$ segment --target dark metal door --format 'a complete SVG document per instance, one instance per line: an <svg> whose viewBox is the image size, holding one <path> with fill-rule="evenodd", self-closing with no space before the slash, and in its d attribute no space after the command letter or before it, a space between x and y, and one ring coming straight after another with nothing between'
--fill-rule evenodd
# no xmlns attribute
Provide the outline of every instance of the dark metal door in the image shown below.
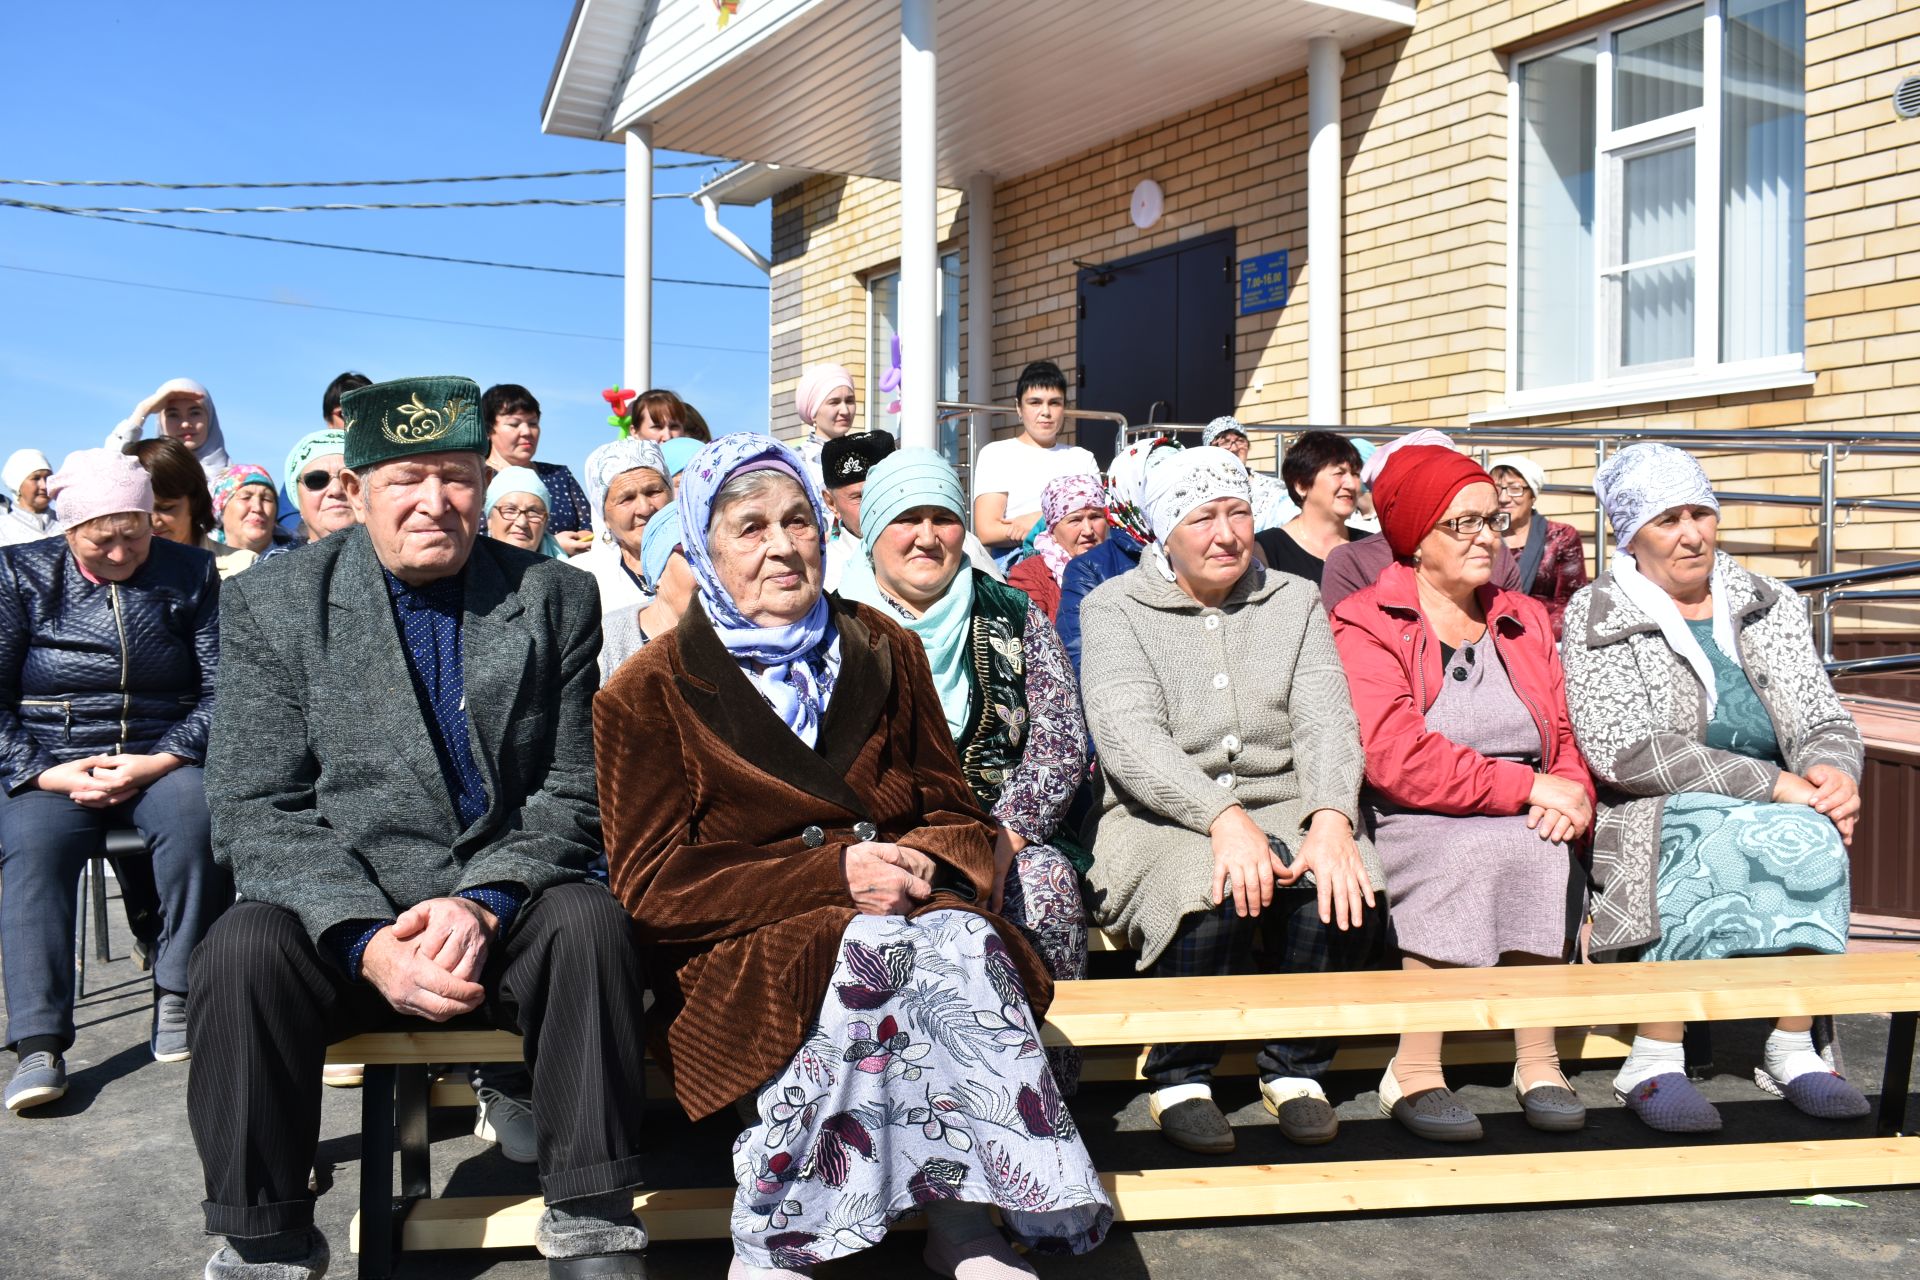
<svg viewBox="0 0 1920 1280"><path fill-rule="evenodd" d="M1082 266L1077 278L1078 354L1075 407L1120 412L1135 426L1149 422L1201 423L1232 411L1234 310L1233 285L1235 235L1230 229L1116 261ZM1103 467L1110 459L1111 444L1103 451L1083 426L1080 440L1101 457Z"/></svg>

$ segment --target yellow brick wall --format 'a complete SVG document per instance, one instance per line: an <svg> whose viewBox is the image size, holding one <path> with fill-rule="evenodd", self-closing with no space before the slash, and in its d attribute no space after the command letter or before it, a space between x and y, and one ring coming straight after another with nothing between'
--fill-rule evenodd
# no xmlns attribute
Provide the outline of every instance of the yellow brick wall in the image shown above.
<svg viewBox="0 0 1920 1280"><path fill-rule="evenodd" d="M1503 401L1506 381L1507 91L1510 52L1626 9L1600 0L1442 0L1422 4L1414 32L1344 51L1345 421L1355 428L1428 424L1454 429ZM1237 319L1236 414L1249 422L1300 422L1305 416L1306 315L1313 298L1313 265L1305 253L1306 82L1304 73L1261 84L1086 152L1044 172L1007 178L995 190L994 397L1009 398L1019 369L1032 358L1074 366L1075 259L1117 258L1233 226L1241 257L1289 248L1296 280L1285 309ZM1726 429L1920 430L1920 121L1899 121L1889 102L1901 74L1920 74L1920 5L1911 0L1807 0L1806 358L1814 386L1530 418L1532 425ZM805 201L808 243L775 271L805 269L805 308L789 323L805 330L806 357L863 361L865 273L897 260L897 223L891 183L817 178L775 206ZM1727 544L1760 570L1785 575L1812 572L1817 531L1812 513L1779 507L1729 505ZM1715 481L1730 490L1817 495L1818 479L1809 454L1732 451L1705 459ZM1840 566L1920 556L1920 519L1860 513L1838 533ZM1856 455L1842 463L1838 492L1920 496L1920 457L1911 466ZM1143 233L1128 221L1128 193L1141 178L1156 178L1167 196L1162 222ZM1542 452L1558 482L1589 483L1592 451ZM949 191L940 205L949 248L964 243L962 202ZM1850 620L1881 626L1920 626L1913 610L1885 608ZM1591 531L1590 504L1554 499L1546 506ZM790 391L776 366L775 405L790 422Z"/></svg>

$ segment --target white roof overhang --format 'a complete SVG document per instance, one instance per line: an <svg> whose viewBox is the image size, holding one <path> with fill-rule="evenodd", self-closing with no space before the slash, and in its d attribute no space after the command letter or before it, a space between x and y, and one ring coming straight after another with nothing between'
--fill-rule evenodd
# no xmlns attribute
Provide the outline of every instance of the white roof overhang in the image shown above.
<svg viewBox="0 0 1920 1280"><path fill-rule="evenodd" d="M1414 5L1385 0L1031 0L943 0L937 6L938 182L955 187L977 172L1009 177L1038 170L1132 131L1305 67L1309 38L1330 34L1347 48L1410 28ZM578 0L542 112L545 132L614 141L633 123L651 123L655 147L809 171L887 178L899 177L899 6L874 0L746 0L723 30L711 0ZM780 186L807 175L788 173Z"/></svg>

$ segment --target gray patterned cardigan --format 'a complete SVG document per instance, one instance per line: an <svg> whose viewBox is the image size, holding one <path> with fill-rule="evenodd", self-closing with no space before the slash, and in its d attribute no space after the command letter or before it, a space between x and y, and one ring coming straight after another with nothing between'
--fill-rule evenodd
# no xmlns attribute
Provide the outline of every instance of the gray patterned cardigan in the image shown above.
<svg viewBox="0 0 1920 1280"><path fill-rule="evenodd" d="M1695 672L1667 645L1654 620L1619 592L1609 571L1571 598L1566 612L1562 651L1575 736L1600 789L1592 862L1595 891L1590 952L1596 955L1644 945L1661 933L1655 894L1664 799L1680 792L1706 792L1762 804L1770 799L1780 769L1764 761L1705 746L1706 698ZM1720 552L1715 573L1726 570L1727 594L1742 664L1769 716L1789 768L1802 775L1814 765L1831 764L1858 780L1864 757L1862 738L1818 660L1804 606L1783 583L1746 570Z"/></svg>

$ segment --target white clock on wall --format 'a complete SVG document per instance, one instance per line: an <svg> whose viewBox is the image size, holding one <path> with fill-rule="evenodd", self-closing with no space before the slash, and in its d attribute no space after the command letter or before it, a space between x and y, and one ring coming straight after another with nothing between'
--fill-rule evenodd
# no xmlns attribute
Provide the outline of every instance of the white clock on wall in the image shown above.
<svg viewBox="0 0 1920 1280"><path fill-rule="evenodd" d="M1131 220L1136 227L1142 230L1152 227L1161 217L1164 205L1164 198L1162 190L1158 183L1151 179L1144 179L1137 184L1132 193L1130 209Z"/></svg>

